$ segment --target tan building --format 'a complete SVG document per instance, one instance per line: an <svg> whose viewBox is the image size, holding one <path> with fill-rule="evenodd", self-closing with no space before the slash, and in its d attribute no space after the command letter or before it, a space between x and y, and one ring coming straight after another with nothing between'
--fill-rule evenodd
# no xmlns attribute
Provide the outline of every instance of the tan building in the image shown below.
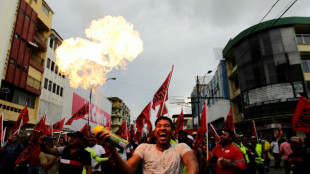
<svg viewBox="0 0 310 174"><path fill-rule="evenodd" d="M112 126L112 132L116 132L120 126L123 122L125 120L127 120L127 128L130 128L130 110L126 105L120 98L116 97L109 97L111 98L107 98L112 102L112 112L111 116Z"/></svg>
<svg viewBox="0 0 310 174"><path fill-rule="evenodd" d="M9 17L5 19L8 23L8 29L6 32L9 36L4 37L5 49L1 48L0 54L5 56L0 59L1 71L0 106L0 112L4 112L4 120L8 127L16 121L21 111L27 102L30 119L27 126L36 125L39 105L39 100L43 83L43 78L44 66L47 49L47 41L51 32L51 28L53 12L44 0L17 0L9 1L5 0L0 3L1 8L7 9L3 13L3 15ZM2 24L0 28L5 28Z"/></svg>

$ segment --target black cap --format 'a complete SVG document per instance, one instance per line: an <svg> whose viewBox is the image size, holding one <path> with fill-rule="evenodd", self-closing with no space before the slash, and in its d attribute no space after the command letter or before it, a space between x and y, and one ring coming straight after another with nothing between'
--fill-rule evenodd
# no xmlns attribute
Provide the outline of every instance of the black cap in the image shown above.
<svg viewBox="0 0 310 174"><path fill-rule="evenodd" d="M79 131L75 131L77 132L71 133L66 134L70 137L74 137L79 138L83 140L84 139L84 135Z"/></svg>

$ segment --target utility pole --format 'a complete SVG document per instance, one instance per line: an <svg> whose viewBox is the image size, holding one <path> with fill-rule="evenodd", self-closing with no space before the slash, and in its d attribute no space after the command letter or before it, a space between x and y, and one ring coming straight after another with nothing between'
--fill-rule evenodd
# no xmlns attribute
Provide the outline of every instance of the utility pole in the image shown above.
<svg viewBox="0 0 310 174"><path fill-rule="evenodd" d="M197 74L196 88L197 90L197 97L198 103L197 101L198 115L198 125L200 125L200 99L199 84L199 79Z"/></svg>

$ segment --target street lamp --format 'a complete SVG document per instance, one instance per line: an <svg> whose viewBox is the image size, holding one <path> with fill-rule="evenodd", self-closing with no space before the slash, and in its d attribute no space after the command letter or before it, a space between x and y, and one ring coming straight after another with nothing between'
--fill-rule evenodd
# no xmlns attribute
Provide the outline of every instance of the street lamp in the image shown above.
<svg viewBox="0 0 310 174"><path fill-rule="evenodd" d="M88 126L90 130L89 122L91 113L91 104L92 94L96 87L97 89L97 87L101 85L99 85L92 87L90 90L90 95L89 100L90 98L89 102L90 100L89 107L88 122ZM106 79L106 82L110 80L116 80L116 78L114 77L112 78L110 78Z"/></svg>

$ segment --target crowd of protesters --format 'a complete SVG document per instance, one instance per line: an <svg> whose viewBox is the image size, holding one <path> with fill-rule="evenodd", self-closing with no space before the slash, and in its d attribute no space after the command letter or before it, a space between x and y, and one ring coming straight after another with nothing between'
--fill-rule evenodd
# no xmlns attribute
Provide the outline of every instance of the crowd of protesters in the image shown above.
<svg viewBox="0 0 310 174"><path fill-rule="evenodd" d="M24 174L67 174L71 173L100 174L133 173L138 174L147 173L186 173L193 174L198 173L221 174L246 173L250 174L261 173L270 173L270 165L276 170L282 170L286 173L305 173L308 164L310 164L310 148L308 139L303 140L298 137L290 137L286 139L282 136L274 137L270 142L263 137L258 138L254 136L249 137L234 133L234 131L226 129L221 131L219 140L211 137L199 144L195 143L195 134L188 135L187 131L181 130L175 134L172 121L167 117L159 117L155 123L155 130L147 136L142 136L135 140L131 135L130 143L127 149L119 149L106 142L110 135L106 133L95 135L93 134L86 137L80 132L68 133L69 139L68 143L62 136L58 141L51 136L44 136L39 140L40 148L35 152L31 154L30 158L23 162L15 165L15 161L19 155L28 145L31 140L32 136L29 137L24 144L20 144L18 135L12 136L8 144L0 149L0 173L11 174L17 173Z"/></svg>

